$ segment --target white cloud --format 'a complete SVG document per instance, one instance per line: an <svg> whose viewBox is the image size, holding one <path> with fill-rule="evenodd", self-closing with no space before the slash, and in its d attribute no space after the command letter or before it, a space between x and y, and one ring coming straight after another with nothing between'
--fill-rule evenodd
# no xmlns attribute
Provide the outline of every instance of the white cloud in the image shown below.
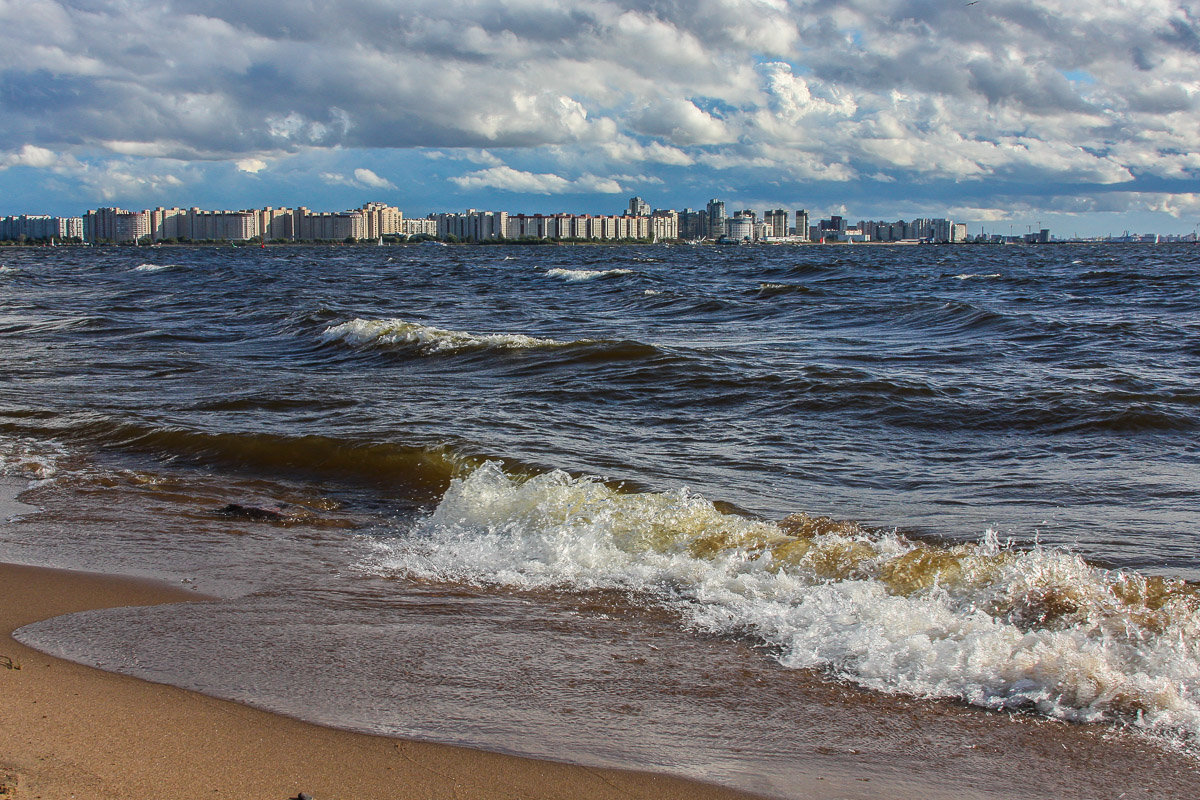
<svg viewBox="0 0 1200 800"><path fill-rule="evenodd" d="M359 168L354 170L354 181L360 185L370 188L388 188L393 189L397 187L390 181L365 168Z"/></svg>
<svg viewBox="0 0 1200 800"><path fill-rule="evenodd" d="M23 166L39 168L47 168L55 166L60 160L58 155L51 150L34 145L26 144L18 151L0 156L0 169L18 166Z"/></svg>
<svg viewBox="0 0 1200 800"><path fill-rule="evenodd" d="M236 161L236 166L239 171L255 174L266 169L268 165L264 160L257 158L247 158Z"/></svg>
<svg viewBox="0 0 1200 800"><path fill-rule="evenodd" d="M359 188L373 189L396 188L392 182L378 175L368 168L357 168L349 175L327 171L318 173L320 180L329 185L341 185Z"/></svg>
<svg viewBox="0 0 1200 800"><path fill-rule="evenodd" d="M536 194L592 193L616 194L624 192L623 187L615 179L586 174L572 181L552 173L534 173L517 170L507 166L500 166L472 172L449 179L463 190L493 189L512 192Z"/></svg>

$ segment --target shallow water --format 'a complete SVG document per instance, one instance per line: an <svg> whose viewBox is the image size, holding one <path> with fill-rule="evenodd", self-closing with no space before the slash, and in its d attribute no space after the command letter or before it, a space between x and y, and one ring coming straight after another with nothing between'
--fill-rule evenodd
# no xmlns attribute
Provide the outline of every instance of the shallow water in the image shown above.
<svg viewBox="0 0 1200 800"><path fill-rule="evenodd" d="M94 614L31 626L26 641L89 662L342 726L594 763L667 769L783 796L818 764L851 797L862 774L990 796L1110 796L1107 789L1190 797L1200 781L1191 752L1200 729L1200 667L1197 557L1197 432L1200 428L1200 273L1194 247L684 248L680 247L140 249L12 251L0 284L0 365L13 379L0 388L0 463L39 510L0 527L0 559L166 577L227 598L217 604Z"/></svg>

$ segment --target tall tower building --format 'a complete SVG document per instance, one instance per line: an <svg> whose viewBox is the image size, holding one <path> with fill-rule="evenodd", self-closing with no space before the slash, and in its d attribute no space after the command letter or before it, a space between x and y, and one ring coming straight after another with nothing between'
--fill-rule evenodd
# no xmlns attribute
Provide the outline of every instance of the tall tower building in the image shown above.
<svg viewBox="0 0 1200 800"><path fill-rule="evenodd" d="M708 215L709 225L708 227L710 236L719 236L725 234L725 225L726 215L724 202L720 201L716 199L712 199L707 203L706 208Z"/></svg>
<svg viewBox="0 0 1200 800"><path fill-rule="evenodd" d="M809 226L809 215L806 209L800 209L795 212L795 232L801 241L810 241Z"/></svg>
<svg viewBox="0 0 1200 800"><path fill-rule="evenodd" d="M781 209L767 211L764 215L765 229L764 231L766 236L782 238L787 236L789 232L788 217L788 211Z"/></svg>
<svg viewBox="0 0 1200 800"><path fill-rule="evenodd" d="M648 216L651 214L651 208L649 204L640 197L636 196L630 199L629 204L629 215L637 217Z"/></svg>

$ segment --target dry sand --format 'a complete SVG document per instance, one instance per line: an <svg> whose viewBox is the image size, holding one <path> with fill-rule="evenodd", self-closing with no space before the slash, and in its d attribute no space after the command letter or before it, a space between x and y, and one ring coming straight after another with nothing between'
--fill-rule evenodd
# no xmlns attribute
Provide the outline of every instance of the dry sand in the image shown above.
<svg viewBox="0 0 1200 800"><path fill-rule="evenodd" d="M554 763L442 745L366 735L321 727L183 690L98 670L48 656L13 641L11 631L31 622L85 609L195 600L195 595L167 585L109 576L0 564L0 798L155 800L175 798L223 798L283 800L303 792L318 800L437 798L502 800L508 798L644 798L648 800L746 798L747 794L667 776Z"/></svg>

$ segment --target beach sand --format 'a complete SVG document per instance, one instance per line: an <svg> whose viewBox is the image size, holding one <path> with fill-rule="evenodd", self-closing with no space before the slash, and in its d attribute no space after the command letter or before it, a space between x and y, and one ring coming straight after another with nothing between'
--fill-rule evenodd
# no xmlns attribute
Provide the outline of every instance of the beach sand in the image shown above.
<svg viewBox="0 0 1200 800"><path fill-rule="evenodd" d="M554 763L430 743L371 736L317 726L191 692L63 661L24 647L10 637L13 630L31 622L86 609L196 600L195 594L166 585L118 577L0 564L0 786L0 798L152 800L160 798L291 798L303 791L317 800L391 798L655 798L744 798L752 795L667 776Z"/></svg>

